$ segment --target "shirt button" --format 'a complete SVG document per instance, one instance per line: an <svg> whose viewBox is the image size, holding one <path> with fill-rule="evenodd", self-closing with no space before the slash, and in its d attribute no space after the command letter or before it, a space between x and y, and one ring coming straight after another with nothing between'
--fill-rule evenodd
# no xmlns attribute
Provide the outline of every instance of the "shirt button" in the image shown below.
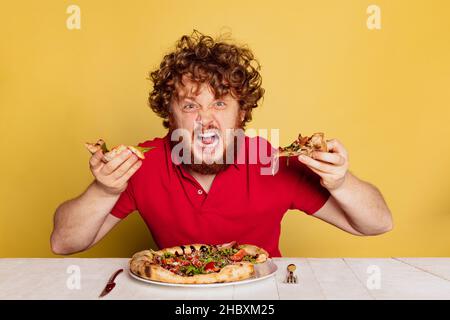
<svg viewBox="0 0 450 320"><path fill-rule="evenodd" d="M199 195L203 194L203 191L200 189L199 188L197 192Z"/></svg>

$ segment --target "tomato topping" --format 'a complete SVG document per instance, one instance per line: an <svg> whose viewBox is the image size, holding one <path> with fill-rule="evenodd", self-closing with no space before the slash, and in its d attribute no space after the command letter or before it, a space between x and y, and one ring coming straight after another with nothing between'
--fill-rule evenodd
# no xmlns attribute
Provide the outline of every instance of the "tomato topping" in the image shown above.
<svg viewBox="0 0 450 320"><path fill-rule="evenodd" d="M162 259L162 264L166 264L169 265L173 263L174 262L173 258L169 258L165 259Z"/></svg>
<svg viewBox="0 0 450 320"><path fill-rule="evenodd" d="M190 262L188 260L184 260L177 258L176 260L181 266L185 266L190 265Z"/></svg>
<svg viewBox="0 0 450 320"><path fill-rule="evenodd" d="M206 264L204 268L207 272L209 270L213 270L215 269L215 265L214 262L210 262Z"/></svg>
<svg viewBox="0 0 450 320"><path fill-rule="evenodd" d="M191 261L194 266L198 268L202 266L202 262L199 260L195 258Z"/></svg>
<svg viewBox="0 0 450 320"><path fill-rule="evenodd" d="M246 254L246 251L244 249L240 249L240 250L229 258L233 261L241 261Z"/></svg>
<svg viewBox="0 0 450 320"><path fill-rule="evenodd" d="M179 266L176 266L169 269L169 270L174 273L177 273L179 270Z"/></svg>
<svg viewBox="0 0 450 320"><path fill-rule="evenodd" d="M220 268L218 267L216 267L215 262L210 262L205 265L204 270L207 272L215 272L220 271Z"/></svg>

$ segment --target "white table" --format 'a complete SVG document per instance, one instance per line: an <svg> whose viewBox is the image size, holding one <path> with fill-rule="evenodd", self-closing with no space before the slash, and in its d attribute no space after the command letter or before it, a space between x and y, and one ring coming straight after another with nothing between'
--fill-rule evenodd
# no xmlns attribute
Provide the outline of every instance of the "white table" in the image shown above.
<svg viewBox="0 0 450 320"><path fill-rule="evenodd" d="M126 270L115 279L117 284L113 291L103 299L274 299L450 299L450 258L376 258L372 259L354 258L335 258L331 259L315 258L279 258L273 259L279 269L275 276L261 281L248 284L214 288L177 288L146 284L132 278L126 271L128 259L120 258L100 258L96 259L76 258L46 259L25 258L15 259L0 259L0 299L97 299L112 273L121 268ZM299 283L295 285L284 283L286 266L290 263L296 263ZM73 270L79 270L81 287L77 290L76 283L69 281L75 279ZM68 280L75 288L70 289L67 284ZM378 278L380 287L376 287Z"/></svg>

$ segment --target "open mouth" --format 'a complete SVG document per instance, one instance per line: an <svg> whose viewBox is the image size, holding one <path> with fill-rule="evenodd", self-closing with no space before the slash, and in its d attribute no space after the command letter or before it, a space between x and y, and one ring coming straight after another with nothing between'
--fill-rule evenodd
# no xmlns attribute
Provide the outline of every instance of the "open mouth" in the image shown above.
<svg viewBox="0 0 450 320"><path fill-rule="evenodd" d="M196 144L203 148L212 148L216 147L219 142L220 138L219 134L217 132L213 131L198 133L195 139Z"/></svg>

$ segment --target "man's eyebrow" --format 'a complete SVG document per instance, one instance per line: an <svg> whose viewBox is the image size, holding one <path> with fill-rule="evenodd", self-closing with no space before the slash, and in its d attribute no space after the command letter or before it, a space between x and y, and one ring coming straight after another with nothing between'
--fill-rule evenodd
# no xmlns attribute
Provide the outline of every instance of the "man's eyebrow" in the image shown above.
<svg viewBox="0 0 450 320"><path fill-rule="evenodd" d="M182 102L187 101L191 101L197 103L198 103L196 99L194 97L190 96L185 96L187 97L182 97L180 101ZM211 102L221 101L225 101L225 98L224 97L220 97L216 99L211 100L213 101Z"/></svg>
<svg viewBox="0 0 450 320"><path fill-rule="evenodd" d="M188 97L190 96L182 98L182 101L188 100L192 101L197 102L195 98L193 97Z"/></svg>

